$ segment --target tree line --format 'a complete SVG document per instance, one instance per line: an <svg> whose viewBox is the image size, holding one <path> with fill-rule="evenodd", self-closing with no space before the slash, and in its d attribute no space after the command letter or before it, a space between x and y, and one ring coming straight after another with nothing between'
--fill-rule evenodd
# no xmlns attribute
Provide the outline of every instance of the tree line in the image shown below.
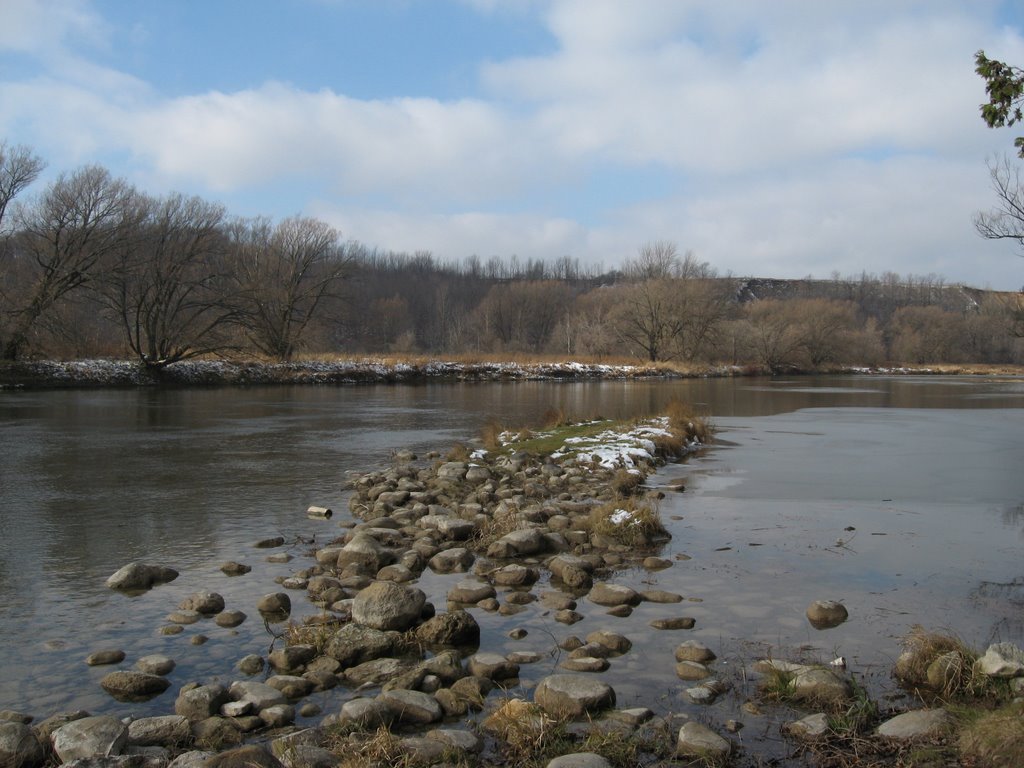
<svg viewBox="0 0 1024 768"><path fill-rule="evenodd" d="M63 174L34 194L29 193L45 164L27 148L0 143L0 358L11 360L35 357L132 356L153 369L195 356L216 354L288 361L300 354L555 355L581 358L749 364L776 370L815 367L833 363L1024 362L1024 316L1020 295L979 291L945 283L940 278L887 275L793 281L746 279L725 275L667 240L646 243L614 269L605 270L566 256L550 260L489 257L447 262L428 252L398 253L367 248L316 218L299 216L278 220L233 217L219 204L177 193L155 198L94 165Z"/></svg>

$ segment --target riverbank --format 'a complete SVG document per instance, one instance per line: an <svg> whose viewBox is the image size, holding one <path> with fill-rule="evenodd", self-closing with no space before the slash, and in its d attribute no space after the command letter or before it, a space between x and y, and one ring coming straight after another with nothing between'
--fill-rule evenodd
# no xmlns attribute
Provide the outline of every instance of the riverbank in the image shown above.
<svg viewBox="0 0 1024 768"><path fill-rule="evenodd" d="M253 361L197 360L179 362L162 369L147 369L136 361L103 359L55 361L0 362L0 389L26 389L146 387L308 385L332 386L391 383L577 380L582 381L760 376L773 373L755 366L609 363L562 360L517 362L484 360L364 357L348 359L314 360L284 363ZM793 376L814 373L872 375L1024 375L1024 367L977 365L859 366L831 366L817 371L788 370L780 373Z"/></svg>
<svg viewBox="0 0 1024 768"><path fill-rule="evenodd" d="M764 692L718 649L684 638L695 623L692 598L654 588L657 574L682 565L686 557L660 557L667 532L648 508L681 487L652 487L641 481L662 461L699 448L699 421L677 409L669 418L625 429L608 423L562 424L534 432L491 430L488 450L458 447L445 458L397 452L393 466L353 477L352 515L342 538L314 549L260 606L283 644L264 656L238 658L238 671L181 684L164 736L151 736L154 718L142 718L128 727L128 741L163 740L148 756L155 761L177 756L175 768L210 759L211 748L263 765L311 766L341 764L558 765L685 765L693 759L710 762L713 748L736 765L755 765L761 754L743 749L743 725L772 728L773 698L828 706L799 719L820 732L787 736L795 744L836 744L837 717L857 705L861 753L869 741L879 754L869 765L895 764L918 746L872 733L882 714L869 712L851 677L827 659L772 665L762 675L776 684ZM603 680L606 669L633 665L658 669L685 689L686 705L665 713L653 690L641 701L626 700ZM559 627L544 652L493 653L494 632L541 606ZM240 617L209 594L195 594L170 614L165 628L228 626ZM743 720L719 721L712 703L731 691L749 701ZM321 717L307 708L311 693L336 686L347 700ZM289 591L322 607L311 621L289 623L282 606L292 604ZM646 655L642 636L653 633L680 638L672 653ZM132 695L127 686L160 685L154 679L114 674L104 687ZM598 752L609 762L557 763L555 754ZM570 628L588 617L606 617L609 627L573 636ZM843 621L836 605L825 605L807 621ZM539 634L526 619L508 635ZM291 734L288 717L317 724ZM271 553L284 543L273 539L259 542ZM242 753L231 752L239 740L251 743ZM929 642L944 654L960 649ZM927 736L944 748L948 736ZM931 667L932 658L907 669Z"/></svg>

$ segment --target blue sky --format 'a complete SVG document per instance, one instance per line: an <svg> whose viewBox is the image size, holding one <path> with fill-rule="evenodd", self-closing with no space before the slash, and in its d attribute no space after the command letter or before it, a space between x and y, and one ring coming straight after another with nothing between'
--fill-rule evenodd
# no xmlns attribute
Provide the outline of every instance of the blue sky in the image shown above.
<svg viewBox="0 0 1024 768"><path fill-rule="evenodd" d="M1024 66L1024 18L1019 3L994 0L770 0L174 0L1 0L0 5L0 139L29 145L49 162L47 177L95 162L156 195L175 190L223 202L233 214L281 217L300 212L326 219L347 237L388 250L428 250L445 259L498 255L554 259L566 254L610 269L651 239L671 239L726 274L779 277L897 271L1008 290L1024 286L1024 262L1010 244L983 241L973 232L972 215L994 204L985 162L1013 152L1014 129L990 131L977 116L984 84L972 71L975 50Z"/></svg>

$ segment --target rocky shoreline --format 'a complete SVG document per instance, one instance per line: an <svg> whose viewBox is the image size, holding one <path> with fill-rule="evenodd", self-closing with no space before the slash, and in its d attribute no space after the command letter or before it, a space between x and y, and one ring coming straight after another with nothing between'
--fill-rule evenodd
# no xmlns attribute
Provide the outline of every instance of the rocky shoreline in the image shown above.
<svg viewBox="0 0 1024 768"><path fill-rule="evenodd" d="M0 712L0 765L27 768L63 764L86 768L187 768L201 765L312 768L340 765L546 766L553 768L646 765L754 765L758 757L742 749L741 721L670 714L657 714L648 706L625 706L600 674L632 652L631 632L683 631L694 626L681 595L644 586L645 577L676 564L658 554L668 535L657 513L658 498L683 489L650 489L643 481L657 466L697 450L707 438L707 427L676 404L664 418L632 425L603 423L561 424L540 433L491 434L489 450L458 447L445 457L398 452L391 467L356 477L342 537L309 553L309 561L253 606L279 639L269 653L239 658L230 684L199 679L178 687L171 714L133 719L66 711L35 723L26 713ZM807 708L807 716L784 725L781 735L813 756L843 745L842 717L857 719L854 724L883 759L923 740L945 739L954 717L941 703L890 718L871 708L842 663L802 664L755 658L761 696L745 708L753 719L776 700ZM1010 644L995 646L976 662L962 646L932 638L909 646L895 673L930 702L970 688L1000 703L1024 695L1024 653ZM697 641L681 639L672 658L646 660L684 684L689 703L709 706L736 682L715 664L715 650ZM512 616L536 602L566 631L551 640L551 653L496 653L486 647L488 616ZM112 697L128 703L165 695L175 661L152 654L105 675L100 684ZM204 619L229 627L247 618L210 590L188 596L168 618L166 633ZM108 587L126 591L156 589L178 575L168 567L131 563L110 576ZM835 626L849 618L843 605L823 599L807 608L812 626ZM623 630L571 633L586 610L623 620ZM558 665L529 692L518 683L522 671L544 659ZM641 629L628 619L641 602L665 606L664 616ZM320 712L308 695L338 687L347 693L336 711ZM303 593L321 612L303 622L291 621L292 596ZM422 588L428 574L465 574L441 594L429 594ZM90 665L121 665L125 653L111 648L89 657ZM248 565L225 562L224 572L244 577ZM320 719L315 727L296 727L296 717ZM285 543L275 537L257 544L268 551ZM310 515L332 517L330 509L310 508Z"/></svg>

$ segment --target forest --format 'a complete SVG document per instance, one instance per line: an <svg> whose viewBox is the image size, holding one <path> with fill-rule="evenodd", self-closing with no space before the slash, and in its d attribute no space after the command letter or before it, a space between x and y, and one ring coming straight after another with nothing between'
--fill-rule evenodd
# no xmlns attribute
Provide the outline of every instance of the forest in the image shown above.
<svg viewBox="0 0 1024 768"><path fill-rule="evenodd" d="M602 269L565 255L543 260L493 256L448 261L429 252L397 253L350 241L324 221L304 216L273 220L232 216L219 204L179 194L153 197L95 165L64 173L38 191L33 186L46 164L28 148L0 142L0 357L4 360L106 358L131 358L152 369L200 356L271 360L372 354L446 356L552 356L577 359L750 365L769 370L812 370L832 365L959 363L1024 364L1024 301L1021 293L988 291L945 282L941 277L886 274L781 280L720 274L712 265L665 239L642 243L615 268Z"/></svg>

